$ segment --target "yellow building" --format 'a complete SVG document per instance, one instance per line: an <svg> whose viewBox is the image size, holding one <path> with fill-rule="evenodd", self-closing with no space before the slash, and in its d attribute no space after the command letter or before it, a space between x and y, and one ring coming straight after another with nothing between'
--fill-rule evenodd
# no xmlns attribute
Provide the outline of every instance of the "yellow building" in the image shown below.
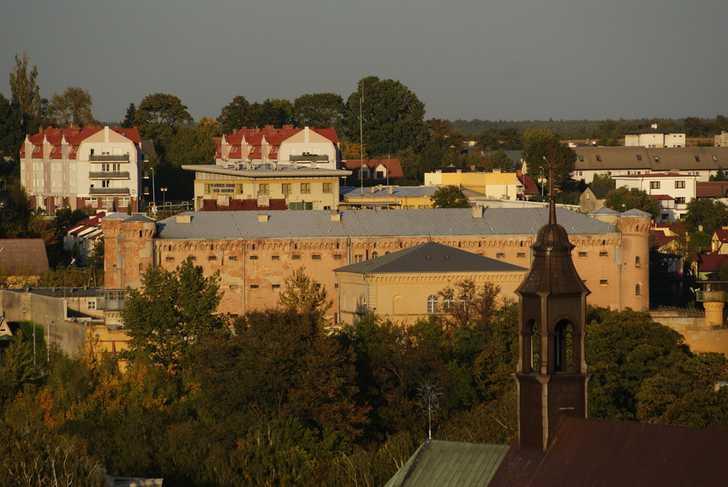
<svg viewBox="0 0 728 487"><path fill-rule="evenodd" d="M219 165L184 165L183 169L195 172L194 192L195 196L195 210L247 210L270 209L294 209L333 210L339 206L339 179L350 175L350 171L334 169L310 168L299 165L287 165L267 164L251 169L235 166L230 168Z"/></svg>
<svg viewBox="0 0 728 487"><path fill-rule="evenodd" d="M430 186L387 186L379 185L377 186L351 189L343 194L343 203L346 207L355 208L384 208L401 209L424 208L432 208L432 196L436 191L438 187Z"/></svg>
<svg viewBox="0 0 728 487"><path fill-rule="evenodd" d="M516 172L464 172L460 170L449 172L439 170L435 172L426 173L424 178L425 186L455 186L484 196L489 199L496 199L515 200L524 198L524 188Z"/></svg>
<svg viewBox="0 0 728 487"><path fill-rule="evenodd" d="M447 302L438 294L446 288L455 286L460 282L470 280L479 288L486 283L492 283L500 288L499 298L516 300L515 291L528 269L434 242L428 242L407 249L387 254L374 259L345 266L335 270L337 284L338 322L351 323L358 317L370 311L398 323L411 324L422 318L443 313L457 303Z"/></svg>

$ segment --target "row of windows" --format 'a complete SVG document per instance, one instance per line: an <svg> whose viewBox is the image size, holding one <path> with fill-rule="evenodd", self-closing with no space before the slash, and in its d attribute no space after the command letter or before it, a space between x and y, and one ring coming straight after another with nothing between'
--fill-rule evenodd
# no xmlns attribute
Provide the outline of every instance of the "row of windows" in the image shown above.
<svg viewBox="0 0 728 487"><path fill-rule="evenodd" d="M206 185L206 193L225 194L234 194L235 192L242 193L244 192L242 184L224 183L211 183ZM282 183L280 186L281 193L286 196L292 194L295 186L300 194L310 194L312 189L312 183ZM261 183L256 185L256 191L257 195L269 195L276 185L268 183ZM321 183L322 193L329 194L333 193L333 183Z"/></svg>
<svg viewBox="0 0 728 487"><path fill-rule="evenodd" d="M637 161L641 161L644 159L640 153L635 155ZM596 161L602 162L602 156L598 153L595 157ZM583 162L585 159L584 155L580 154L578 156L579 161ZM700 162L700 155L694 155L694 159L696 162ZM714 154L712 156L712 160L718 162L718 156ZM655 163L660 161L660 156L654 156Z"/></svg>
<svg viewBox="0 0 728 487"><path fill-rule="evenodd" d="M674 182L674 188L677 189L685 189L685 181L683 180L677 180L675 181ZM650 189L660 189L661 187L661 181L650 181Z"/></svg>
<svg viewBox="0 0 728 487"><path fill-rule="evenodd" d="M320 254L311 254L311 260L322 260L322 255ZM291 260L299 260L302 258L301 254L291 254ZM208 255L207 260L210 261L217 261L219 256L215 255ZM170 255L165 256L165 261L170 262L175 261L175 257ZM332 254L332 258L335 260L339 260L342 259L342 254ZM227 257L229 261L237 261L239 257L232 255ZM272 255L271 258L272 261L280 261L280 255ZM249 255L249 260L259 260L258 255ZM196 261L198 257L194 256L188 256L192 261Z"/></svg>
<svg viewBox="0 0 728 487"><path fill-rule="evenodd" d="M609 252L605 250L601 250L600 252L599 250L599 256L602 257L607 257L609 256ZM586 257L588 256L588 252L586 251L578 251L578 257Z"/></svg>

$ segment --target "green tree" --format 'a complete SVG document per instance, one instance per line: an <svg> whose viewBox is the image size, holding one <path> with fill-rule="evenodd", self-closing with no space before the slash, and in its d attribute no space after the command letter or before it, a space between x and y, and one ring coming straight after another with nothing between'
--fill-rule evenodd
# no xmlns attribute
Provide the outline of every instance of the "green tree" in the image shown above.
<svg viewBox="0 0 728 487"><path fill-rule="evenodd" d="M17 178L11 176L5 179L7 186L5 191L0 190L0 238L21 237L30 236L33 232L30 231L30 225L32 213L28 197Z"/></svg>
<svg viewBox="0 0 728 487"><path fill-rule="evenodd" d="M49 107L49 117L59 126L66 126L70 124L77 126L82 126L94 123L94 118L92 112L92 98L88 91L79 87L68 87L60 94L53 95Z"/></svg>
<svg viewBox="0 0 728 487"><path fill-rule="evenodd" d="M134 103L130 103L126 110L124 118L121 123L122 128L131 128L135 126L136 107Z"/></svg>
<svg viewBox="0 0 728 487"><path fill-rule="evenodd" d="M312 316L317 320L323 317L330 308L332 304L327 296L326 288L316 281L310 278L306 273L304 268L299 268L292 273L286 280L284 284L284 288L279 297L279 302L282 307L296 313L306 316Z"/></svg>
<svg viewBox="0 0 728 487"><path fill-rule="evenodd" d="M728 207L719 201L711 199L695 199L687 204L687 213L684 219L690 231L693 232L698 230L702 227L703 231L710 235L723 226L728 225Z"/></svg>
<svg viewBox="0 0 728 487"><path fill-rule="evenodd" d="M294 110L293 106L288 100L282 99L267 99L260 103L255 103L251 106L251 110L254 116L253 120L256 126L261 127L268 125L276 127L280 127L284 125L294 124Z"/></svg>
<svg viewBox="0 0 728 487"><path fill-rule="evenodd" d="M223 108L217 120L221 127L222 133L227 134L242 127L252 127L257 125L256 115L253 110L251 105L245 97L241 96L235 96L232 101Z"/></svg>
<svg viewBox="0 0 728 487"><path fill-rule="evenodd" d="M467 198L464 194L461 189L455 186L443 186L436 190L432 197L433 203L433 207L438 208L466 208L471 206Z"/></svg>
<svg viewBox="0 0 728 487"><path fill-rule="evenodd" d="M40 90L38 83L38 71L37 66L30 66L30 61L27 53L23 52L22 55L15 55L15 66L9 75L9 79L12 101L18 105L22 114L22 128L25 133L33 132L37 127L40 122L42 113Z"/></svg>
<svg viewBox="0 0 728 487"><path fill-rule="evenodd" d="M177 96L163 93L157 93L146 96L139 105L135 115L135 124L139 129L142 136L153 140L157 151L161 158L166 161L166 150L174 136L180 127L190 124L193 120L186 107Z"/></svg>
<svg viewBox="0 0 728 487"><path fill-rule="evenodd" d="M0 93L0 160L7 158L18 161L20 146L24 138L22 122L22 114L17 103L12 103ZM4 175L0 174L0 178Z"/></svg>
<svg viewBox="0 0 728 487"><path fill-rule="evenodd" d="M343 100L340 95L333 93L315 93L300 96L294 100L294 115L295 119L300 126L321 127L332 127L340 131L345 108Z"/></svg>
<svg viewBox="0 0 728 487"><path fill-rule="evenodd" d="M608 175L603 175L595 174L593 180L589 186L592 190L597 198L605 198L609 192L616 189L616 184L614 180Z"/></svg>
<svg viewBox="0 0 728 487"><path fill-rule="evenodd" d="M501 148L495 151L487 153L483 161L478 164L481 168L488 170L494 170L494 169L506 171L513 171L514 167L514 164L510 157Z"/></svg>
<svg viewBox="0 0 728 487"><path fill-rule="evenodd" d="M653 198L644 191L634 188L629 189L625 187L620 187L607 193L605 204L608 208L621 212L636 208L651 214L653 218L657 219L660 215L660 209L659 202Z"/></svg>
<svg viewBox="0 0 728 487"><path fill-rule="evenodd" d="M425 106L410 89L398 81L388 79L384 80L371 76L360 80L356 91L349 96L346 106L344 126L349 140L359 140L359 124L360 100L363 95L362 112L365 150L369 157L396 153L402 150L409 149L420 150L427 141L428 131L424 120Z"/></svg>
<svg viewBox="0 0 728 487"><path fill-rule="evenodd" d="M225 330L226 323L224 317L215 314L220 300L219 276L204 277L201 267L194 266L191 259L186 259L176 270L171 272L158 268L150 268L143 274L141 290L133 289L129 291L122 314L126 329L131 339L130 348L132 359L138 352L148 356L154 363L173 371L177 369L192 345L203 336Z"/></svg>
<svg viewBox="0 0 728 487"><path fill-rule="evenodd" d="M214 161L215 147L213 137L216 136L219 130L219 126L216 121L203 121L193 126L186 126L180 127L170 141L167 153L167 159L170 164L176 166L211 163Z"/></svg>
<svg viewBox="0 0 728 487"><path fill-rule="evenodd" d="M559 137L549 129L527 129L523 134L523 156L528 166L528 173L535 176L541 174L548 178L548 165L553 163L555 179L554 184L561 187L565 186L570 179L575 166L576 154L572 149L561 143Z"/></svg>

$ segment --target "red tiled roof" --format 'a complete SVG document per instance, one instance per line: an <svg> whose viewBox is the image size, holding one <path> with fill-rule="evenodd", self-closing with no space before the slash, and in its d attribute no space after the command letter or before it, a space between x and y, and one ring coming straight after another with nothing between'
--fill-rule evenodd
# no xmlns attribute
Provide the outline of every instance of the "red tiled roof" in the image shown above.
<svg viewBox="0 0 728 487"><path fill-rule="evenodd" d="M728 196L728 181L712 181L708 182L697 182L696 187L696 196L699 198L720 198Z"/></svg>
<svg viewBox="0 0 728 487"><path fill-rule="evenodd" d="M76 158L77 151L79 144L89 137L104 129L99 126L86 126L82 128L73 127L59 128L53 127L39 130L38 132L29 136L28 139L33 145L32 158L43 158L42 146L47 141L52 147L50 154L50 158L58 159L62 157L61 148L64 140L71 148L68 158L72 159ZM137 144L141 143L141 138L137 128L111 128L116 132ZM25 149L23 145L20 150L20 156L25 158Z"/></svg>
<svg viewBox="0 0 728 487"><path fill-rule="evenodd" d="M136 127L127 128L115 127L111 129L120 134L133 142L137 144L141 144L141 140L140 133Z"/></svg>
<svg viewBox="0 0 728 487"><path fill-rule="evenodd" d="M262 155L261 145L267 145L272 148L268 157L273 158L277 157L279 145L302 130L291 125L285 125L279 129L269 125L260 128L249 128L245 127L224 135L220 141L216 140L216 147L221 147L216 152L216 157L222 157L222 149L221 151L222 140L228 145L235 147L244 144L254 147L248 158L253 159L260 159ZM335 129L331 128L310 128L310 129L332 141L334 144L338 143L338 139ZM231 151L228 157L232 159L237 159L242 158L242 151Z"/></svg>
<svg viewBox="0 0 728 487"><path fill-rule="evenodd" d="M702 254L698 256L698 264L699 272L718 272L720 268L723 264L728 263L728 255L724 254Z"/></svg>
<svg viewBox="0 0 728 487"><path fill-rule="evenodd" d="M662 194L654 194L652 195L651 195L653 199L660 201L661 200L674 200L674 198L668 195Z"/></svg>
<svg viewBox="0 0 728 487"><path fill-rule="evenodd" d="M539 191L537 186L535 182L531 177L526 174L520 174L520 172L517 176L524 188L524 195L537 195Z"/></svg>
<svg viewBox="0 0 728 487"><path fill-rule="evenodd" d="M312 128L310 129L332 141L334 144L338 143L338 138L335 128Z"/></svg>
<svg viewBox="0 0 728 487"><path fill-rule="evenodd" d="M649 240L650 248L659 249L673 241L679 237L673 236L667 236L663 231L657 230L651 230L649 234Z"/></svg>
<svg viewBox="0 0 728 487"><path fill-rule="evenodd" d="M364 165L372 171L376 169L380 164L386 166L390 178L399 178L404 176L403 171L399 159L368 159L364 161ZM347 170L358 170L362 165L362 161L359 159L352 159L343 161Z"/></svg>

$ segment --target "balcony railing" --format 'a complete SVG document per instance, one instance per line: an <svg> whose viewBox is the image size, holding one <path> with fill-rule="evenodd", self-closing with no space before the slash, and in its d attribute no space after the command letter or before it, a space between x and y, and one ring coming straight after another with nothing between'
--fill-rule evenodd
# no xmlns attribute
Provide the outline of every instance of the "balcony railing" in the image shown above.
<svg viewBox="0 0 728 487"><path fill-rule="evenodd" d="M129 154L105 155L93 155L93 154L89 156L89 162L129 162L130 158Z"/></svg>
<svg viewBox="0 0 728 487"><path fill-rule="evenodd" d="M130 175L129 171L102 171L100 172L89 172L89 179L129 179Z"/></svg>
<svg viewBox="0 0 728 487"><path fill-rule="evenodd" d="M130 191L129 188L97 188L93 187L89 189L89 194L94 195L129 195Z"/></svg>
<svg viewBox="0 0 728 487"><path fill-rule="evenodd" d="M328 155L308 154L304 154L300 155L291 155L289 158L290 162L297 162L301 163L304 162L317 163L321 163L321 162L325 163L329 161Z"/></svg>

